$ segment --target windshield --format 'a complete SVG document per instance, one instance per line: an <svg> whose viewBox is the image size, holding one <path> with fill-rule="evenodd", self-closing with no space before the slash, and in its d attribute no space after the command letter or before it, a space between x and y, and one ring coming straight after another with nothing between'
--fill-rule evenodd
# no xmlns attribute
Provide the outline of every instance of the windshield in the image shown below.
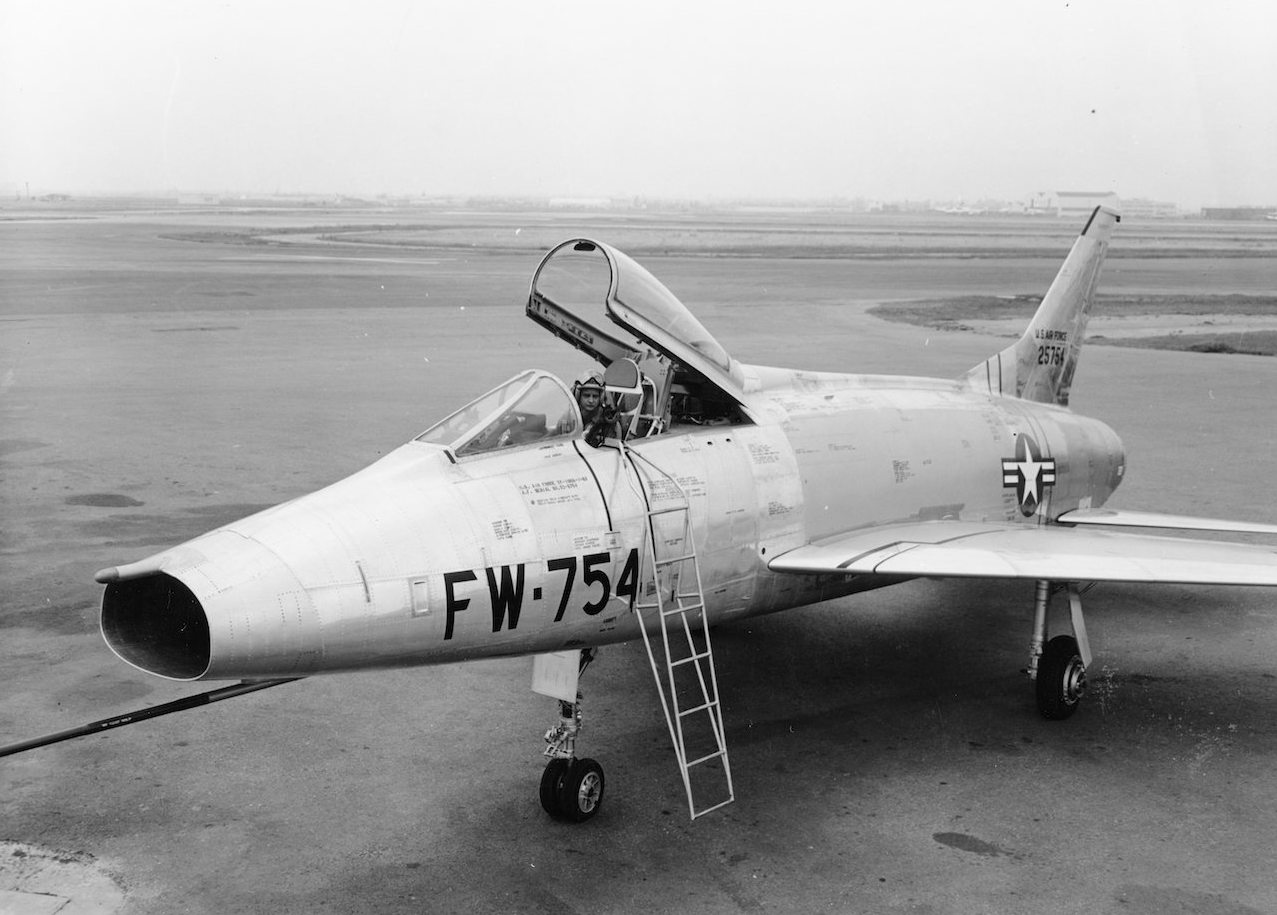
<svg viewBox="0 0 1277 915"><path fill-rule="evenodd" d="M468 404L422 433L416 440L450 447L457 456L467 456L573 434L580 426L579 412L567 388L553 375L535 370L523 372Z"/></svg>

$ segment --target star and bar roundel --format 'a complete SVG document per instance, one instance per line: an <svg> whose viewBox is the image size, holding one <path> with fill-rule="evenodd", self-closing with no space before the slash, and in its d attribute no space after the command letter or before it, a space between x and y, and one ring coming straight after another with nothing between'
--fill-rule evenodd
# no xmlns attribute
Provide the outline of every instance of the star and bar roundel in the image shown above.
<svg viewBox="0 0 1277 915"><path fill-rule="evenodd" d="M1035 513L1045 494L1045 490L1056 483L1056 461L1050 457L1043 458L1034 439L1029 434L1017 434L1015 457L1002 459L1003 481L1004 488L1015 488L1020 512L1028 518Z"/></svg>

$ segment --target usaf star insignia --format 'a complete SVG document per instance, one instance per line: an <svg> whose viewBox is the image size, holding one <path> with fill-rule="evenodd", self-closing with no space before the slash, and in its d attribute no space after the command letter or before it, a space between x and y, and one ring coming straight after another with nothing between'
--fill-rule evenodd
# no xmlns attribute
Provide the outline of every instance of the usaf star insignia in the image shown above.
<svg viewBox="0 0 1277 915"><path fill-rule="evenodd" d="M1043 458L1034 440L1026 434L1019 434L1016 440L1016 454L1014 458L1003 458L1002 463L1004 488L1015 488L1019 507L1022 514L1030 518L1036 511L1042 499L1046 488L1054 485L1056 478L1056 461L1049 457Z"/></svg>

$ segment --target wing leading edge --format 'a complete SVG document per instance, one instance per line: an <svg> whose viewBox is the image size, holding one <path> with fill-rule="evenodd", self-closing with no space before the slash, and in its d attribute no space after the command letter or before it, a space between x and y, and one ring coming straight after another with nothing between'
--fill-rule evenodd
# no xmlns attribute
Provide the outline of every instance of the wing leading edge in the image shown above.
<svg viewBox="0 0 1277 915"><path fill-rule="evenodd" d="M1097 509L1078 509L1061 514L1056 520L1062 524L1152 528L1158 529L1277 534L1277 525L1260 523L1132 511L1116 509L1101 508Z"/></svg>
<svg viewBox="0 0 1277 915"><path fill-rule="evenodd" d="M923 577L980 577L1067 581L1126 581L1130 582L1277 586L1277 550L1268 546L1167 537L1061 526L1032 527L991 522L931 521L880 526L841 534L808 544L773 558L768 565L773 571L806 574L885 575Z"/></svg>

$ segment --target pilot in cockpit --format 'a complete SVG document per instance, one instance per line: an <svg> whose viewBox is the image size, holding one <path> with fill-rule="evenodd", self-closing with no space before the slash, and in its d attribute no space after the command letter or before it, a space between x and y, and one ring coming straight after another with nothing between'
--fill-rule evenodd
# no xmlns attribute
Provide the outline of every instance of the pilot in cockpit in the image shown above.
<svg viewBox="0 0 1277 915"><path fill-rule="evenodd" d="M586 442L593 447L600 447L609 434L615 435L615 414L608 403L601 376L592 370L584 373L572 387L580 410Z"/></svg>
<svg viewBox="0 0 1277 915"><path fill-rule="evenodd" d="M587 371L574 385L574 390L580 410L583 422L587 426L598 419L601 412L603 391L602 378L595 371Z"/></svg>

